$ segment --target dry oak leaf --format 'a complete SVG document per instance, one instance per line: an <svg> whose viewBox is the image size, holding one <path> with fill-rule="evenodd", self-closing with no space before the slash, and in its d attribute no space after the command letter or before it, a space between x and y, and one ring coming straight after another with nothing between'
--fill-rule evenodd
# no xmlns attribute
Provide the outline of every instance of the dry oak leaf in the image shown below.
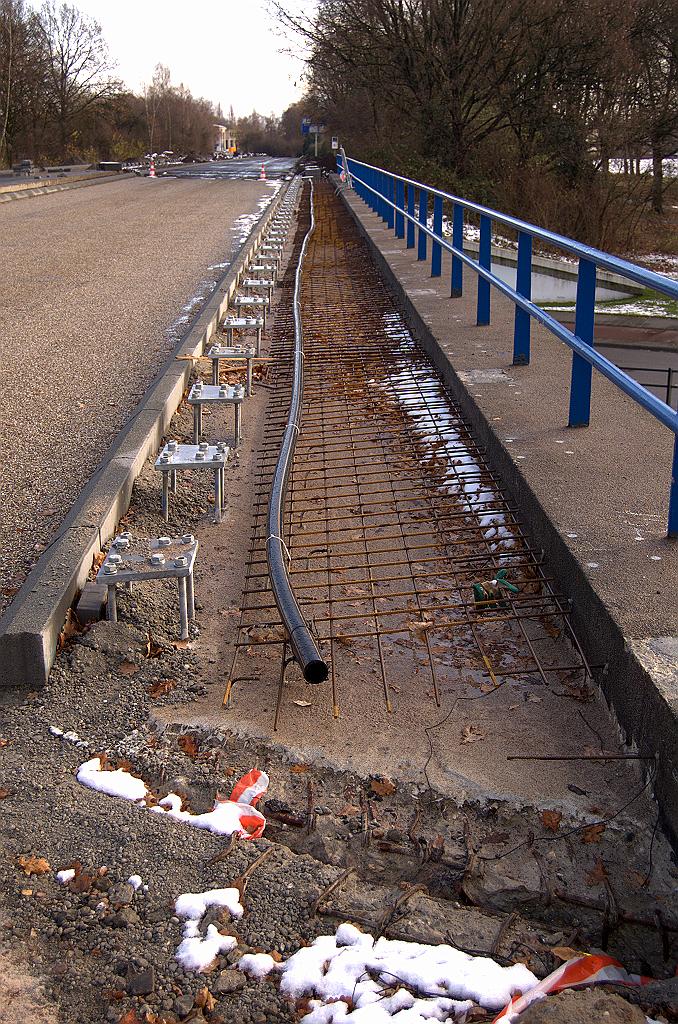
<svg viewBox="0 0 678 1024"><path fill-rule="evenodd" d="M396 786L390 779L385 778L372 779L370 785L371 789L376 795L381 797L393 795L396 791Z"/></svg>
<svg viewBox="0 0 678 1024"><path fill-rule="evenodd" d="M594 867L591 871L587 873L586 884L591 887L597 885L604 884L607 879L607 871L601 858L598 858Z"/></svg>
<svg viewBox="0 0 678 1024"><path fill-rule="evenodd" d="M549 810L544 810L540 816L543 827L548 830L554 832L558 832L562 818L562 813L557 811Z"/></svg>
<svg viewBox="0 0 678 1024"><path fill-rule="evenodd" d="M5 747L9 744L9 740L5 738L0 738L0 748Z"/></svg>
<svg viewBox="0 0 678 1024"><path fill-rule="evenodd" d="M309 771L311 766L305 763L299 763L293 764L290 768L290 772L297 774L301 774L305 773Z"/></svg>
<svg viewBox="0 0 678 1024"><path fill-rule="evenodd" d="M463 744L468 744L485 739L485 735L479 727L471 724L463 728L460 742Z"/></svg>
<svg viewBox="0 0 678 1024"><path fill-rule="evenodd" d="M17 859L18 866L23 870L26 875L42 875L50 872L51 868L49 862L44 858L31 855L19 855Z"/></svg>
<svg viewBox="0 0 678 1024"><path fill-rule="evenodd" d="M582 843L589 844L600 843L603 834L605 830L605 823L599 823L593 824L582 831Z"/></svg>
<svg viewBox="0 0 678 1024"><path fill-rule="evenodd" d="M119 1024L142 1024L142 1022L138 1016L135 1009L132 1008L120 1018Z"/></svg>
<svg viewBox="0 0 678 1024"><path fill-rule="evenodd" d="M153 640L150 633L147 635L147 642L144 648L144 657L148 659L158 657L162 654L162 647Z"/></svg>
<svg viewBox="0 0 678 1024"><path fill-rule="evenodd" d="M4 800L5 799L10 795L11 791L10 789L4 787L0 787L0 800Z"/></svg>
<svg viewBox="0 0 678 1024"><path fill-rule="evenodd" d="M134 662L127 660L123 660L118 666L118 673L123 676L130 677L136 674L139 670L139 666Z"/></svg>

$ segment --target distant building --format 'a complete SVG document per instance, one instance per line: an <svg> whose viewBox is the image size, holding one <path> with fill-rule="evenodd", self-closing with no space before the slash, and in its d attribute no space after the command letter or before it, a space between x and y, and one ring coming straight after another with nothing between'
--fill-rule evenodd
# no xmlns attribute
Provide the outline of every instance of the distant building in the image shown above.
<svg viewBox="0 0 678 1024"><path fill-rule="evenodd" d="M228 126L221 124L214 124L214 153L217 155L223 155L227 153L235 153L237 149L237 141L233 130Z"/></svg>

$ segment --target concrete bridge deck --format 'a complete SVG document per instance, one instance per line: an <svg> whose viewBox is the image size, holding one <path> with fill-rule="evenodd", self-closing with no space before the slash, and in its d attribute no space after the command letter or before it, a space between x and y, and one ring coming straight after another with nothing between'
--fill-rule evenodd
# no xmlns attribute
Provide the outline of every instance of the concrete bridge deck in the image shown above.
<svg viewBox="0 0 678 1024"><path fill-rule="evenodd" d="M476 275L464 267L464 296L450 299L450 257L444 253L441 278L430 278L430 262L421 262L353 192L342 193L415 333L449 385L522 510L525 526L537 546L544 549L560 585L573 601L573 620L593 662L607 665L602 685L626 738L643 753L659 756L657 791L675 835L678 831L678 607L676 596L678 542L665 538L673 439L671 434L600 375L593 373L591 425L583 430L567 428L571 352L539 324L532 322L532 363L526 367L512 366L514 304L492 289L492 325L476 327Z"/></svg>

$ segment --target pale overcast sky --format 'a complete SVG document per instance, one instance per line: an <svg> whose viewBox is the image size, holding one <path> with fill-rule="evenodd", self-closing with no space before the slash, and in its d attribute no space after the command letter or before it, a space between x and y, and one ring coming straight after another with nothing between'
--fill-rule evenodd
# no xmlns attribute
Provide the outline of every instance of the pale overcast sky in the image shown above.
<svg viewBox="0 0 678 1024"><path fill-rule="evenodd" d="M255 108L260 114L279 113L301 96L303 64L286 53L277 52L289 45L276 32L276 25L264 0L144 0L68 0L72 5L99 21L112 58L118 62L117 74L129 88L139 92L144 82L150 82L155 64L162 63L169 67L173 84L184 83L194 96L202 96L222 105L225 115L232 103L237 116L249 114Z"/></svg>

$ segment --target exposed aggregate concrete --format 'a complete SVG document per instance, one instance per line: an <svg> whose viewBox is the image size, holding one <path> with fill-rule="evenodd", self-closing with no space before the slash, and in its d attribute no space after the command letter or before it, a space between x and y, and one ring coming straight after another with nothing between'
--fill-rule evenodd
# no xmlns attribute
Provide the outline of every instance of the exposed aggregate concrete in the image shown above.
<svg viewBox="0 0 678 1024"><path fill-rule="evenodd" d="M240 238L234 220L257 211L260 201L274 197L266 182L141 178L41 197L39 202L7 204L0 211L0 477L3 481L3 500L0 515L0 613L4 609L153 378L196 308L185 308L197 292L205 297L224 272Z"/></svg>

